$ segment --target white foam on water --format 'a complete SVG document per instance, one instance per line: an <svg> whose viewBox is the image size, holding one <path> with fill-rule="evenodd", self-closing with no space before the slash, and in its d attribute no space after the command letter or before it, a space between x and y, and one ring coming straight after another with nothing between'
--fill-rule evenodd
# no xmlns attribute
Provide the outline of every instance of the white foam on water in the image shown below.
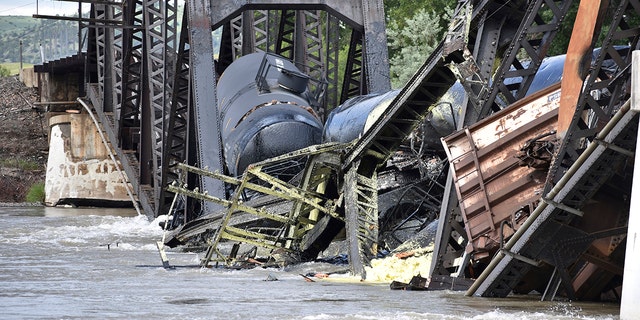
<svg viewBox="0 0 640 320"><path fill-rule="evenodd" d="M324 313L297 318L296 319L312 320L339 319L368 320L415 320L419 319L463 320L545 320L549 319L560 320L566 319L569 320L612 320L618 318L613 316L602 316L596 317L572 315L556 315L550 316L550 313L536 312L517 312L509 313L498 310L496 310L472 316L430 313L406 312L366 312L336 316L335 314Z"/></svg>
<svg viewBox="0 0 640 320"><path fill-rule="evenodd" d="M66 248L81 247L108 246L112 249L129 250L156 250L155 241L160 240L163 231L155 221L151 222L144 216L123 217L119 216L97 216L88 215L84 216L53 217L46 217L42 219L56 219L45 225L36 225L19 230L15 230L14 234L4 237L0 242L5 242L17 245L40 244Z"/></svg>
<svg viewBox="0 0 640 320"><path fill-rule="evenodd" d="M569 311L563 314L554 312L552 317L549 312L527 312L523 311L515 312L506 312L499 310L494 310L489 312L470 317L463 319L476 320L512 320L516 319L523 320L544 320L552 318L558 320L566 319L568 320L572 319L595 320L611 320L615 318L612 316L600 316L596 317L590 316L580 315L579 312Z"/></svg>

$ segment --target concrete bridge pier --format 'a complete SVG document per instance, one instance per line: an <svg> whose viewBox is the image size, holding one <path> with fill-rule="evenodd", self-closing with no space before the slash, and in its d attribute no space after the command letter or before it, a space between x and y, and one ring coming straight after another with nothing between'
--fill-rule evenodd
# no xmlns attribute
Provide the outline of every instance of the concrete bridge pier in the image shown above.
<svg viewBox="0 0 640 320"><path fill-rule="evenodd" d="M63 204L82 206L119 207L132 205L127 192L127 187L120 170L120 163L114 163L109 157L108 151L102 142L97 129L88 113L65 113L53 115L49 119L49 154L47 165L45 188L45 204L51 206Z"/></svg>
<svg viewBox="0 0 640 320"><path fill-rule="evenodd" d="M640 131L636 143L636 152L634 166L633 182L626 240L626 245L623 286L622 291L620 315L620 319L625 320L640 319L640 276L640 173L637 168L640 168L640 156L637 154L640 149ZM631 100L631 110L640 111L640 50L632 51Z"/></svg>
<svg viewBox="0 0 640 320"><path fill-rule="evenodd" d="M117 159L110 157L111 144L103 142L100 126L77 100L84 92L83 76L84 72L84 56L78 55L64 59L45 63L34 68L37 75L40 100L39 105L46 107L49 132L49 151L45 181L45 204L49 206L64 205L110 207L132 207L132 198L127 191L131 189L126 176L121 170L121 165Z"/></svg>

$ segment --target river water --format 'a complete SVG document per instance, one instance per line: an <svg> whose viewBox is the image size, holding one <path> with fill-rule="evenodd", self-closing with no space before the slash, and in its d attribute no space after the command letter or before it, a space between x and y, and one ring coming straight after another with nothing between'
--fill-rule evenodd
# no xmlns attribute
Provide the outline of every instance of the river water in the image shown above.
<svg viewBox="0 0 640 320"><path fill-rule="evenodd" d="M163 269L155 244L163 235L157 223L136 215L132 209L81 209L26 207L0 207L0 319L510 319L619 319L619 305L602 303L540 302L536 296L516 296L503 299L492 299L464 296L463 292L439 291L392 291L387 284L360 283L339 277L331 281L306 282L299 274L335 267L322 263L309 263L281 269L258 268L249 270L204 269L196 267L201 257L196 253L168 252L169 261L176 269ZM271 276L279 281L264 281Z"/></svg>

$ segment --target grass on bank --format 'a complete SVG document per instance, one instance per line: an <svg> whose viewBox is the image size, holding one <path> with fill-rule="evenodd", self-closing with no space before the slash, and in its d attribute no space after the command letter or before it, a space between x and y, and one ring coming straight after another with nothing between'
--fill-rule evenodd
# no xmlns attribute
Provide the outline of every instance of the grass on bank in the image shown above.
<svg viewBox="0 0 640 320"><path fill-rule="evenodd" d="M31 203L40 203L44 202L45 196L44 188L45 184L44 182L38 182L34 184L33 184L28 191L25 197L25 201Z"/></svg>
<svg viewBox="0 0 640 320"><path fill-rule="evenodd" d="M40 165L37 162L28 160L21 159L17 159L13 158L15 159L0 159L0 167L15 168L27 171L31 171L38 170L42 169Z"/></svg>
<svg viewBox="0 0 640 320"><path fill-rule="evenodd" d="M12 62L8 63L0 63L0 69L4 69L8 70L8 74L3 76L5 76L18 75L20 70L20 63L18 62ZM23 68L29 68L33 67L33 64L23 63Z"/></svg>

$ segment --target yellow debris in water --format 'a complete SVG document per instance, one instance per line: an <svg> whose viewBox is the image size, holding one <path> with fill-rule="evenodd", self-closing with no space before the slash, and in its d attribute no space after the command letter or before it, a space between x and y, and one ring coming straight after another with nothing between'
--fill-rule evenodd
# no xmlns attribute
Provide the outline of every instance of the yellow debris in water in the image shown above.
<svg viewBox="0 0 640 320"><path fill-rule="evenodd" d="M433 246L421 249L419 254L407 258L401 259L394 255L390 255L382 259L372 259L370 267L365 268L367 282L375 282L390 283L393 281L399 281L404 283L408 283L412 277L419 274L424 277L428 277L433 250Z"/></svg>

